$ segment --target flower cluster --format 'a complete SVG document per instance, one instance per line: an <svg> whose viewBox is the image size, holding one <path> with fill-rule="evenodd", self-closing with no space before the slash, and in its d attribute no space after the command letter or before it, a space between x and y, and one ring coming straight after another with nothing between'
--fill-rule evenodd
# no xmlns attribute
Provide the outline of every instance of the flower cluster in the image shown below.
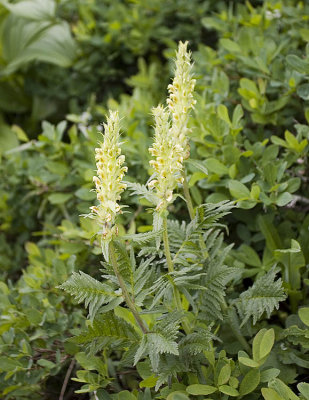
<svg viewBox="0 0 309 400"><path fill-rule="evenodd" d="M90 217L97 219L102 228L102 236L104 240L109 240L112 236L115 230L114 226L116 214L121 212L121 207L118 203L121 194L127 186L122 181L124 175L128 167L122 166L125 160L125 156L121 154L121 150L118 143L119 137L119 116L117 112L111 112L104 127L104 140L100 143L100 147L95 149L95 155L97 170L97 176L92 177L96 188L97 198L100 204L90 207L91 211Z"/></svg>
<svg viewBox="0 0 309 400"><path fill-rule="evenodd" d="M149 189L155 187L157 196L159 200L157 206L157 211L163 211L173 199L173 191L177 184L183 181L181 174L183 158L183 149L174 139L170 134L169 112L160 105L152 110L155 120L155 139L153 145L149 150L152 156L156 157L156 159L150 161L150 165L155 169L155 179L151 180L148 185Z"/></svg>
<svg viewBox="0 0 309 400"><path fill-rule="evenodd" d="M195 84L195 80L191 76L191 54L187 50L187 42L184 43L180 42L176 57L176 67L175 76L172 84L168 86L170 95L167 101L169 107L165 109L161 105L152 110L155 120L155 136L153 145L149 150L151 154L156 159L150 161L150 165L155 169L155 178L149 182L148 187L155 188L158 199L156 210L160 212L164 211L169 203L173 202L173 191L177 186L177 184L183 182L182 172L183 166L183 160L189 157L190 153L189 145L187 135L188 131L187 124L190 109L194 106L193 92Z"/></svg>
<svg viewBox="0 0 309 400"><path fill-rule="evenodd" d="M187 135L188 131L187 125L190 109L192 109L196 101L193 98L193 93L196 81L196 80L192 78L191 72L193 64L191 62L191 52L187 51L188 42L184 43L180 42L176 56L176 65L175 76L173 80L173 83L168 86L169 93L169 97L167 100L172 119L172 124L171 133L179 145L182 146L185 151L185 159L189 158L190 152Z"/></svg>

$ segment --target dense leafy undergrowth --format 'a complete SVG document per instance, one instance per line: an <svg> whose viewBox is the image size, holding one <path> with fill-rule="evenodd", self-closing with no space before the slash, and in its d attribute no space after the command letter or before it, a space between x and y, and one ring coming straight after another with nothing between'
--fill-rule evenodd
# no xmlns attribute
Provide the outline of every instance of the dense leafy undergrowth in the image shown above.
<svg viewBox="0 0 309 400"><path fill-rule="evenodd" d="M0 139L1 143L0 222L0 397L4 399L109 399L130 400L245 399L286 400L309 399L309 309L308 300L309 224L308 209L309 71L309 5L300 1L273 1L237 3L202 1L72 2L36 1L38 12L26 14L25 0L12 5L3 1L0 10L2 31L1 60ZM193 52L196 102L188 122L191 154L184 166L194 209L190 218L181 183L168 210L168 233L174 270L170 270L157 219L153 224L152 198L143 186L154 171L149 164L154 122L150 109L167 98L166 87L174 73L173 59L178 39L188 39ZM119 240L114 244L116 257L124 280L148 330L144 334L123 299L111 264L105 263L95 221L83 217L96 202L93 181L95 170L94 149L102 138L102 125L108 108L120 112L122 152L126 157L128 190L122 193L121 204L127 206L117 220ZM21 32L31 32L33 40L12 49L11 30L17 25ZM88 303L89 313L60 288L61 284L78 300ZM40 49L49 43L56 45L45 53ZM175 290L179 293L180 306L176 312ZM53 122L44 121L40 130L37 123L48 116ZM169 22L177 9L177 18ZM60 34L63 47L57 45Z"/></svg>

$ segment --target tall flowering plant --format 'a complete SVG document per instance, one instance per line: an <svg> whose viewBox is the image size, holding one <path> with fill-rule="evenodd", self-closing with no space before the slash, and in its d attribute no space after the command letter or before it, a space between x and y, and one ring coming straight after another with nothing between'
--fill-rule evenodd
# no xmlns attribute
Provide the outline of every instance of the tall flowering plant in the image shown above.
<svg viewBox="0 0 309 400"><path fill-rule="evenodd" d="M97 221L100 227L98 238L101 242L104 259L103 283L82 272L74 273L61 287L89 309L89 319L86 330L74 339L80 344L88 344L106 360L107 350L120 367L129 367L134 371L134 367L143 374L145 365L149 374L140 387L154 388L156 392L163 384L177 383L179 375L182 382L188 382L188 374L212 381L211 385L189 385L186 393L196 395L237 393L239 368L232 373L231 362L225 365L223 382L227 382L231 376L230 386L218 383L217 374L223 364L221 359L217 363L213 345L215 337L211 330L215 323L218 331L223 319L242 350L246 351L241 358L245 360L251 349L240 329L237 315L243 316L243 325L252 317L254 323L265 313L269 314L285 296L280 279L275 280L276 269L272 269L237 299L232 298L229 305L225 300L226 286L238 271L231 266L225 265L225 259L231 247L224 244L220 225L216 222L230 211L234 203L202 204L194 209L191 199L184 164L190 155L188 119L195 103L193 96L195 81L192 75L191 55L185 43L180 43L176 54L174 79L168 87L169 95L166 106L160 104L152 110L154 121L154 140L150 149L152 174L147 185L135 184L123 181L127 169L124 165L125 157L121 154L119 117L117 112L110 112L104 127L103 140L95 151L96 175L93 179L97 196L97 204L92 206L89 216ZM122 212L121 195L127 186L153 203L153 230L145 233L120 235L117 228L117 216ZM114 383L109 374L108 361L102 366L102 360L95 359L89 367L99 369L99 375L81 372L79 380L88 384L83 391L93 391ZM170 206L176 198L177 190L183 190L191 222L169 220ZM163 394L160 398L174 399L189 398L177 389L175 397ZM203 375L210 363L216 373L208 372ZM197 386L202 386L205 391L199 392ZM149 399L149 391L145 392L145 398ZM102 392L102 398L109 398Z"/></svg>

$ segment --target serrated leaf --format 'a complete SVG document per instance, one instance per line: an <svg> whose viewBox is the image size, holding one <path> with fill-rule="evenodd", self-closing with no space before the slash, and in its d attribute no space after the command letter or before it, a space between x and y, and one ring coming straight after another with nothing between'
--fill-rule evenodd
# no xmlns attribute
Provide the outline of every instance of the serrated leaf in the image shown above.
<svg viewBox="0 0 309 400"><path fill-rule="evenodd" d="M95 315L99 309L102 305L108 303L115 298L119 297L114 293L109 285L100 282L90 276L86 274L79 270L79 273L73 272L72 276L58 288L64 290L73 296L75 300L79 303L84 302L86 308L89 307L89 314L92 321Z"/></svg>
<svg viewBox="0 0 309 400"><path fill-rule="evenodd" d="M144 233L132 234L127 234L120 236L120 239L125 240L132 241L139 244L143 244L162 236L164 229L159 229L161 230L155 230L148 232Z"/></svg>
<svg viewBox="0 0 309 400"><path fill-rule="evenodd" d="M279 302L285 300L286 295L282 286L282 282L280 278L276 280L274 279L278 271L273 267L267 274L257 279L253 286L240 295L240 301L237 305L238 311L246 316L243 320L242 325L251 317L253 317L253 325L258 321L265 311L268 318L269 318L274 309L279 309Z"/></svg>

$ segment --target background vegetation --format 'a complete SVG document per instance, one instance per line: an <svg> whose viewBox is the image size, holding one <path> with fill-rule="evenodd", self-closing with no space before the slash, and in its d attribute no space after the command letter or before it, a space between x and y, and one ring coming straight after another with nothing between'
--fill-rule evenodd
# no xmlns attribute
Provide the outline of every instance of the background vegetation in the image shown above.
<svg viewBox="0 0 309 400"><path fill-rule="evenodd" d="M235 244L224 262L236 271L227 288L225 301L227 305L262 278L282 279L287 298L273 314L262 313L256 325L251 319L239 329L241 312L214 321L213 331L220 340L215 343L214 359L210 360L214 385L235 388L229 375L252 373L246 380L258 382L251 392L237 394L228 388L221 392L222 399L233 398L280 400L309 399L308 379L309 317L308 299L309 225L308 149L309 131L309 27L309 4L295 0L242 2L203 0L108 1L23 0L16 2L0 0L0 172L0 397L4 399L58 399L68 370L75 379L67 385L64 399L152 399L185 400L189 397L203 399L208 393L179 393L168 398L172 392L184 390L174 378L155 392L148 365L144 362L123 374L119 354L114 350L86 356L84 346L67 340L85 326L86 312L56 287L65 281L73 271L81 270L97 278L102 257L99 247L91 241L96 228L91 221L79 216L88 212L96 197L91 191L95 164L93 151L100 137L101 123L108 108L118 109L122 117L123 147L129 169L129 180L144 183L148 179L149 163L148 149L153 133L150 109L166 98L166 88L173 73L172 59L179 40L189 40L193 52L197 104L190 120L191 135L191 157L207 167L208 175L192 163L188 164L190 190L195 205L236 199L239 206L222 220L229 228L224 242ZM146 232L152 229L152 217L147 210L148 202L126 193L122 202L129 205L128 212L122 216L120 228L127 233ZM238 331L252 349L253 338L263 328L275 333L273 348L262 357L254 347L252 363L242 359L244 348L237 338ZM186 218L184 203L177 199L171 210L176 221ZM204 383L190 370L182 384L188 387ZM277 269L277 278L271 275L275 265ZM229 324L237 331L233 337Z"/></svg>

